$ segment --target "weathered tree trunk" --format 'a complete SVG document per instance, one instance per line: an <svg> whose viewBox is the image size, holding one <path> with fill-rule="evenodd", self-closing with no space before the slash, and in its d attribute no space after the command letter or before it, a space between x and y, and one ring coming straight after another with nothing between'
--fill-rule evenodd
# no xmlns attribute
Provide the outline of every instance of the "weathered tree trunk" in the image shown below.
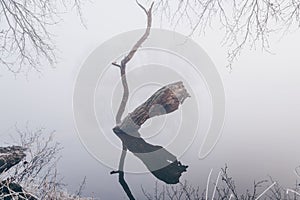
<svg viewBox="0 0 300 200"><path fill-rule="evenodd" d="M183 103L186 98L190 96L186 90L184 86L182 80L165 86L160 89L153 94L148 100L138 107L131 113L126 116L119 126L121 130L129 134L137 131L147 119L153 117L170 113L178 109L179 105Z"/></svg>
<svg viewBox="0 0 300 200"><path fill-rule="evenodd" d="M26 156L26 154L24 153L26 149L22 147L18 146L11 146L9 147L0 147L0 174L3 173L23 160ZM34 197L23 190L22 186L17 183L13 182L12 182L9 177L8 179L0 182L0 199L6 200L21 199L31 200L35 200L38 199Z"/></svg>
<svg viewBox="0 0 300 200"><path fill-rule="evenodd" d="M0 147L0 174L5 171L9 170L12 167L20 162L26 155L24 152L26 149L22 147L18 146L13 146L9 147Z"/></svg>
<svg viewBox="0 0 300 200"><path fill-rule="evenodd" d="M162 147L150 144L140 137L138 130L146 120L152 117L169 113L177 110L179 106L189 95L185 89L182 82L173 83L162 88L154 94L143 104L137 108L123 120L121 119L126 107L129 96L129 89L126 77L126 65L133 57L137 51L150 34L152 19L152 10L154 3L153 1L148 11L137 0L136 3L140 6L147 16L147 27L145 32L133 47L129 53L122 60L120 64L113 62L112 64L120 68L121 77L123 89L123 94L119 108L116 117L116 125L113 129L114 133L122 140L122 152L119 163L119 171L112 171L111 174L119 173L119 182L130 200L135 200L135 199L131 192L129 187L124 178L124 163L127 150L129 150L142 161L154 176L167 183L178 183L182 172L186 171L187 166L182 165L176 158L175 156Z"/></svg>
<svg viewBox="0 0 300 200"><path fill-rule="evenodd" d="M178 183L182 172L186 171L187 166L181 164L174 155L169 152L164 148L160 146L149 144L140 136L139 129L146 120L152 117L170 113L178 109L179 105L183 103L186 98L190 96L184 87L183 82L176 82L163 87L154 93L148 100L138 107L123 120L120 124L113 128L114 133L121 139L126 148L130 151L142 161L153 175L159 179L169 184L173 184Z"/></svg>

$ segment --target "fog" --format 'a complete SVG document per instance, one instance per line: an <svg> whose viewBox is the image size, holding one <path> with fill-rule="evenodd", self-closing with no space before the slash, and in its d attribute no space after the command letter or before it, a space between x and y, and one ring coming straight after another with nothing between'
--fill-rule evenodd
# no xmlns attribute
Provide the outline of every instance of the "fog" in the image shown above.
<svg viewBox="0 0 300 200"><path fill-rule="evenodd" d="M205 92L204 80L199 80L199 85L190 87L198 87L203 89L203 100L198 108L202 114L200 131L192 145L179 158L183 163L189 165L188 171L181 176L182 181L186 180L192 185L204 187L209 173L213 168L212 179L216 178L219 171L226 163L239 189L243 190L252 186L253 181L264 179L270 175L286 188L292 187L297 179L294 170L300 163L298 156L300 152L299 146L300 116L300 94L299 63L300 41L299 32L292 32L280 40L271 38L271 46L272 54L259 50L251 50L245 49L234 64L231 71L226 68L227 47L220 44L223 34L216 28L212 28L204 35L196 35L192 38L203 48L214 63L224 84L226 99L226 118L221 137L216 146L209 156L202 160L198 158L199 149L203 139L203 134L208 127L210 113L208 96ZM79 139L73 114L72 101L75 82L82 65L91 53L103 42L118 34L145 26L145 18L142 12L133 1L130 3L118 0L113 0L105 3L99 1L86 4L83 9L84 18L88 29L83 27L75 13L66 14L61 23L53 28L58 49L59 61L56 67L44 66L41 73L32 71L26 75L19 75L15 77L2 67L0 79L1 102L0 109L2 114L1 118L0 137L1 145L8 145L12 143L11 135L15 135L15 123L21 129L28 125L33 129L40 127L45 127L47 131L57 130L55 139L64 147L62 154L62 158L58 166L59 172L70 191L75 191L86 175L88 181L83 195L95 197L97 199L127 199L118 182L118 177L108 173L113 169L106 166L93 157L85 148ZM141 197L141 185L151 193L157 179L149 173L127 173L125 177L136 197ZM151 85L136 91L129 103L129 110L133 109L142 102L153 92L157 89L158 85ZM159 79L155 74L157 66L151 66L146 75L142 69L129 72L129 86L133 78L139 75L148 77L147 81ZM185 110L192 110L196 100L193 96L182 105L179 110L164 119L168 120L179 120L181 112ZM167 124L161 136L150 138L153 143L168 143L167 138L172 136L172 124ZM105 132L111 139L114 145L120 147L121 143L110 130L114 124L112 115L108 117ZM144 167L139 160L130 155L124 169L131 166L140 168ZM147 60L147 55L142 52L136 56L132 64L132 68L143 63L143 55ZM148 137L147 126L154 127L162 121L163 117L146 124L145 136ZM154 27L171 28L166 24L161 24L159 18L155 17L153 21ZM181 78L177 73L164 81L168 83ZM115 92L112 101L118 101L121 93ZM112 154L112 159L118 162L119 154ZM185 32L185 28L179 26L177 32ZM111 74L118 73L117 69L111 69ZM101 117L101 105L98 111ZM119 84L115 90L121 89Z"/></svg>

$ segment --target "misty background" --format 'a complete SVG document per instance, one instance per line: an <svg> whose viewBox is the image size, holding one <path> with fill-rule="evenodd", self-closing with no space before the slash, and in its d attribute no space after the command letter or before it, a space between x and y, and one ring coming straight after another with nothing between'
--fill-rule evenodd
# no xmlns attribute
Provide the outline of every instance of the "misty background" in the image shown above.
<svg viewBox="0 0 300 200"><path fill-rule="evenodd" d="M299 46L300 42L299 31L292 32L281 39L275 38L270 39L272 54L263 52L259 48L251 50L245 49L234 64L231 72L227 67L227 47L220 44L224 33L213 27L203 35L196 34L193 38L206 52L215 64L223 81L226 97L226 117L222 135L217 145L211 154L203 160L198 159L199 148L202 142L201 137L197 137L194 143L180 158L183 163L189 165L188 172L183 174L181 181L187 180L191 185L200 186L204 189L209 172L213 169L212 180L215 179L220 169L227 163L230 173L234 178L239 189L243 190L252 186L254 180L266 179L269 175L285 187L292 187L298 178L293 171L300 163L298 156L300 152L299 144L300 118L300 81L299 77L300 69ZM55 39L59 52L58 56L59 62L54 68L44 66L41 73L33 71L25 75L14 76L2 68L0 72L1 110L1 118L0 137L1 145L12 145L11 135L15 135L15 123L21 129L28 124L31 129L43 127L49 132L56 130L56 139L63 146L62 157L58 167L60 175L64 177L68 190L73 191L77 190L85 175L87 179L84 195L91 196L101 199L127 199L118 182L118 177L108 174L112 170L96 160L85 150L78 137L73 116L72 103L73 90L77 75L82 64L92 51L103 42L120 33L131 30L145 27L145 15L137 6L134 1L128 2L117 0L113 0L105 3L99 2L86 3L83 7L83 16L86 22L87 30L82 26L75 12L64 15L62 22L50 29L55 35ZM126 179L130 186L133 193L138 197L141 193L141 186L151 193L156 180L149 172L145 174L126 174ZM161 23L158 17L153 18L153 27L171 29L167 23ZM176 31L184 33L186 28L184 25L177 27ZM185 109L191 101L183 104L181 109ZM111 155L118 161L119 155ZM136 164L128 161L124 166L131 164Z"/></svg>

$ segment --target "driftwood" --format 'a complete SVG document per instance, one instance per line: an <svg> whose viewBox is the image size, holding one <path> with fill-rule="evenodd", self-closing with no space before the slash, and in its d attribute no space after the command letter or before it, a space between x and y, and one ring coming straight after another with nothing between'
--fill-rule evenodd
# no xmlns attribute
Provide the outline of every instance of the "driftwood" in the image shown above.
<svg viewBox="0 0 300 200"><path fill-rule="evenodd" d="M26 149L22 147L18 146L12 146L10 147L0 147L0 174L5 171L9 170L12 167L20 162L21 162L22 159L25 158L26 154L24 152Z"/></svg>
<svg viewBox="0 0 300 200"><path fill-rule="evenodd" d="M148 169L155 177L164 182L168 184L175 184L179 182L179 179L183 172L185 172L188 166L182 165L180 161L178 161L176 157L161 146L155 145L148 143L140 137L135 137L127 134L117 127L116 126L113 130L127 148L130 151L144 163Z"/></svg>
<svg viewBox="0 0 300 200"><path fill-rule="evenodd" d="M154 93L148 100L138 107L123 120L120 125L113 128L114 133L121 139L123 145L143 162L152 174L159 179L169 184L175 184L179 182L179 179L182 173L186 171L187 166L182 165L176 158L176 157L161 146L153 145L148 143L140 136L139 129L146 120L153 117L170 113L178 109L179 105L182 104L189 95L184 87L182 82L176 82L163 87Z"/></svg>
<svg viewBox="0 0 300 200"><path fill-rule="evenodd" d="M27 156L24 152L27 150L25 148L18 146L11 146L9 147L0 147L0 174L3 173L19 163ZM33 196L34 195L29 194L23 190L22 186L17 183L13 182L14 181L9 178L5 180L0 182L0 199L7 200L12 200L17 198L18 199L35 200L38 199Z"/></svg>
<svg viewBox="0 0 300 200"><path fill-rule="evenodd" d="M144 7L136 0L137 5L144 11L147 17L147 27L145 32L132 48L129 53L125 56L119 64L115 62L112 63L112 65L119 67L122 82L123 90L123 94L122 98L116 117L116 124L117 124L121 123L121 119L124 112L128 100L129 94L129 89L126 77L126 67L127 63L131 60L137 51L143 43L146 40L150 33L152 22L152 10L154 3L153 1L148 11L145 7ZM130 200L135 200L135 199L124 177L124 164L127 151L127 148L123 142L122 143L122 152L120 157L119 166L117 171L112 171L111 174L119 174L119 182Z"/></svg>
<svg viewBox="0 0 300 200"><path fill-rule="evenodd" d="M138 130L145 121L150 118L153 117L170 113L178 109L179 105L183 103L186 98L190 96L184 87L183 83L180 81L168 85L163 87L157 91L145 102L138 107L131 113L127 116L125 118L119 126L121 130L129 134Z"/></svg>
<svg viewBox="0 0 300 200"><path fill-rule="evenodd" d="M182 82L179 82L167 85L156 92L144 103L137 108L135 110L122 120L122 116L125 110L129 95L129 89L126 77L126 65L133 57L137 51L149 36L152 22L152 10L154 3L154 1L148 10L144 7L136 0L136 2L140 8L144 11L147 17L147 27L144 34L141 37L126 56L121 60L120 64L113 62L112 65L117 66L120 70L123 89L123 94L119 108L116 117L116 125L113 129L114 133L122 140L122 152L119 163L119 167L117 171L112 171L111 174L119 174L119 182L125 192L130 200L135 200L135 199L124 177L124 164L127 150L131 151L136 156L142 161L153 175L159 179L169 184L173 184L178 183L182 172L186 171L187 166L182 165L176 158L176 157L161 146L153 145L148 143L140 136L139 129L146 120L152 117L169 113L177 110L179 106L189 95L184 87Z"/></svg>

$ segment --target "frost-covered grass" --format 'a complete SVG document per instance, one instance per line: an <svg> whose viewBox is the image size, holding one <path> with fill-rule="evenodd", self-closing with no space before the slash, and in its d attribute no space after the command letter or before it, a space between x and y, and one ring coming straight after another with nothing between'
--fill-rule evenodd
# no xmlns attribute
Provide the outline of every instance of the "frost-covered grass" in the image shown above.
<svg viewBox="0 0 300 200"><path fill-rule="evenodd" d="M86 198L80 197L86 181L84 178L83 182L78 184L78 191L72 192L67 191L65 186L62 181L62 178L59 174L56 166L59 161L62 148L59 143L58 143L53 140L54 132L49 133L42 129L38 129L33 131L27 128L24 130L17 129L18 139L15 143L20 146L26 148L26 157L18 164L14 166L9 170L1 174L0 175L0 200L33 200L37 199L46 200L90 200L94 198Z"/></svg>
<svg viewBox="0 0 300 200"><path fill-rule="evenodd" d="M187 182L181 183L175 186L171 185L160 185L156 183L153 191L145 191L142 187L142 190L144 197L143 199L152 200L216 200L300 200L300 185L296 182L294 188L285 188L279 185L278 181L274 181L270 176L268 179L259 181L253 183L252 187L243 192L237 191L237 186L233 178L229 175L227 166L224 167L220 173L216 181L210 184L210 175L208 175L207 187L203 189L203 188L191 186Z"/></svg>

